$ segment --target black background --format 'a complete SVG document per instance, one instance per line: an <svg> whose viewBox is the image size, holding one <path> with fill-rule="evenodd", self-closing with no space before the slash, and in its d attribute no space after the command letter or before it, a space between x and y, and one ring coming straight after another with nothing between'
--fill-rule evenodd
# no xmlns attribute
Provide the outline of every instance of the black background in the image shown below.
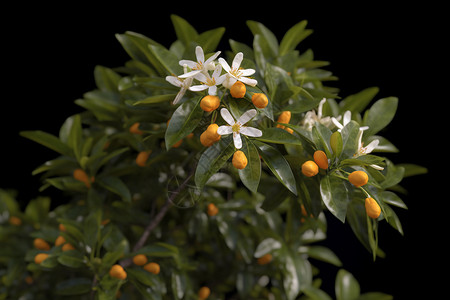
<svg viewBox="0 0 450 300"><path fill-rule="evenodd" d="M31 176L32 170L47 160L54 158L54 153L19 136L20 130L42 130L56 135L66 117L82 110L72 102L94 88L93 70L96 64L111 67L123 66L128 57L114 36L129 30L143 34L168 47L176 38L170 18L170 14L176 14L186 19L200 32L222 26L227 28L219 50L228 50L228 38L252 45L252 35L244 21L254 20L265 24L280 39L287 30L301 20L308 20L308 27L315 32L300 45L300 52L312 47L316 59L331 62L327 68L340 80L329 84L340 88L343 97L368 87L377 86L381 89L376 98L395 96L399 98L399 105L395 119L383 134L400 149L400 153L387 156L396 163L412 162L429 168L429 175L405 179L402 185L410 191L403 198L410 210L396 210L401 219L405 234L403 237L384 222L380 230L380 246L387 254L386 258L373 262L370 254L359 244L348 226L330 217L328 239L323 244L330 247L342 260L345 268L354 274L361 284L362 292L376 290L394 294L396 299L408 299L412 296L422 296L426 299L441 299L442 279L449 276L439 273L448 267L443 242L449 237L442 217L448 197L444 181L436 174L448 165L445 144L447 137L443 107L448 100L441 70L445 69L446 58L442 51L448 36L444 27L447 23L441 15L443 7L416 5L399 6L364 4L339 6L322 3L315 5L299 2L285 3L278 1L264 5L261 1L249 4L229 2L172 4L152 8L154 3L141 4L133 1L116 5L111 3L100 6L68 4L45 7L41 5L14 5L2 10L2 67L3 76L0 125L1 135L1 188L19 190L19 199L24 203L38 195L39 178ZM337 268L320 265L328 293L332 294ZM53 197L56 204L61 194L49 190L44 193Z"/></svg>

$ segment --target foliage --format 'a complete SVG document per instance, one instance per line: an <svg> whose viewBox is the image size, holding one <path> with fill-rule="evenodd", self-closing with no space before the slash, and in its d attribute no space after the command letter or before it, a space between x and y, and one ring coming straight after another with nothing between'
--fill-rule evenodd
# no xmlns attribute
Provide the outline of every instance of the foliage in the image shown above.
<svg viewBox="0 0 450 300"><path fill-rule="evenodd" d="M0 274L1 278L0 299L67 299L197 299L200 287L208 287L211 293L208 299L332 299L321 287L320 273L313 263L318 259L342 268L342 262L330 249L314 244L326 238L326 211L351 227L355 235L375 258L384 255L378 244L378 223L387 222L402 235L401 223L395 212L396 208L407 209L399 195L404 191L399 184L404 177L425 173L427 169L413 164L395 164L380 154L399 151L392 143L380 135L394 117L399 99L392 97L374 100L379 88L371 87L341 99L336 88L328 87L326 82L338 79L325 69L329 62L315 61L312 49L299 53L298 44L312 32L304 20L293 26L279 42L273 33L261 23L249 20L247 24L254 36L252 47L234 40L229 40L231 50L225 53L228 62L242 52L241 70L255 70L248 79L258 81L255 86L241 77L246 86L244 98L231 97L230 88L234 80L216 88L221 107L208 113L202 109L201 101L210 91L192 90L187 87L204 84L198 76L182 77L195 69L183 67L181 60L197 61L199 45L208 59L215 51L226 29L218 28L199 33L181 17L171 16L178 39L168 48L134 31L116 35L130 59L124 66L113 69L98 65L94 71L97 88L74 102L86 110L67 118L57 136L37 130L22 132L22 136L48 147L60 155L35 169L33 174L42 176L42 191L51 187L65 191L70 199L67 203L53 203L56 208L52 210L50 198L40 197L31 201L22 212L11 191L0 191ZM225 107L236 120L256 108L255 116L248 123L262 134L246 135L241 131L242 147L236 147L235 135L225 135L208 147L203 146L199 138L211 123L225 128L229 123L221 112ZM392 299L389 295L377 292L360 293L359 284L351 274L341 268L336 277L335 299ZM302 172L303 162L313 161L316 150L324 151L327 167L311 177ZM372 218L366 214L364 199L373 198L381 209L380 217ZM140 253L160 266L160 271L137 265L131 259ZM358 188L347 177L354 171L364 171L368 176L368 183ZM248 162L245 168L237 170L231 161L236 148L242 150ZM269 102L262 108L254 106L251 96L256 93L265 93ZM124 266L126 279L115 278L109 271L116 264ZM32 243L38 237L49 243L49 249L36 249ZM39 253L48 253L48 258L38 264L34 258ZM291 116L287 122L277 118L284 111L290 111ZM221 65L214 59L204 75ZM181 82L177 87L167 76ZM218 75L228 76L225 68Z"/></svg>

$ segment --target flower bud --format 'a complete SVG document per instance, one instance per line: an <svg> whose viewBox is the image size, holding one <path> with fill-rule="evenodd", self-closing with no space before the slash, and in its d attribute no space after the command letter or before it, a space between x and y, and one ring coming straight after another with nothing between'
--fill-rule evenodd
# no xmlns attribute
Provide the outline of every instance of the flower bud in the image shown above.
<svg viewBox="0 0 450 300"><path fill-rule="evenodd" d="M41 238L35 238L33 242L34 247L39 250L50 250L51 247L50 246L46 241Z"/></svg>
<svg viewBox="0 0 450 300"><path fill-rule="evenodd" d="M207 214L212 217L213 216L217 215L219 211L219 210L215 204L211 203L209 203L207 209Z"/></svg>
<svg viewBox="0 0 450 300"><path fill-rule="evenodd" d="M261 109L266 107L268 104L268 99L266 95L262 93L257 93L253 94L251 99L254 106Z"/></svg>
<svg viewBox="0 0 450 300"><path fill-rule="evenodd" d="M244 169L246 166L248 162L248 161L245 155L242 151L239 150L235 152L232 159L232 163L235 168L240 169Z"/></svg>
<svg viewBox="0 0 450 300"><path fill-rule="evenodd" d="M38 254L34 257L34 261L36 264L40 264L49 257L49 254L45 253L40 253Z"/></svg>
<svg viewBox="0 0 450 300"><path fill-rule="evenodd" d="M303 163L302 168L302 172L305 176L310 177L315 176L319 171L318 165L313 161L310 160Z"/></svg>
<svg viewBox="0 0 450 300"><path fill-rule="evenodd" d="M245 84L240 81L236 81L231 87L230 89L230 93L233 98L242 98L244 97L246 92L246 88Z"/></svg>
<svg viewBox="0 0 450 300"><path fill-rule="evenodd" d="M205 286L204 286L200 288L198 292L198 296L199 300L203 300L207 299L210 295L211 292L209 288Z"/></svg>
<svg viewBox="0 0 450 300"><path fill-rule="evenodd" d="M376 200L370 197L369 197L365 199L365 207L367 215L371 218L375 219L379 217L381 213L381 209L379 205L376 201Z"/></svg>
<svg viewBox="0 0 450 300"><path fill-rule="evenodd" d="M139 152L137 156L135 161L138 166L143 167L145 166L148 159L151 153L151 149L150 151L143 151Z"/></svg>
<svg viewBox="0 0 450 300"><path fill-rule="evenodd" d="M216 110L218 108L220 104L220 100L218 96L208 95L204 97L203 97L200 103L200 106L204 111L209 112Z"/></svg>
<svg viewBox="0 0 450 300"><path fill-rule="evenodd" d="M123 280L126 279L127 275L126 271L125 271L121 265L120 265L117 264L112 266L109 272L109 274L111 277Z"/></svg>
<svg viewBox="0 0 450 300"><path fill-rule="evenodd" d="M156 263L152 262L147 264L144 267L145 270L156 275L160 273L160 265Z"/></svg>
<svg viewBox="0 0 450 300"><path fill-rule="evenodd" d="M139 255L135 255L132 260L135 265L141 266L145 265L148 261L147 257L143 254L137 254Z"/></svg>
<svg viewBox="0 0 450 300"><path fill-rule="evenodd" d="M318 150L314 153L313 157L316 164L322 169L328 169L328 159L324 151Z"/></svg>
<svg viewBox="0 0 450 300"><path fill-rule="evenodd" d="M268 253L262 256L257 259L257 263L260 265L265 265L271 262L273 257L272 256L270 253Z"/></svg>
<svg viewBox="0 0 450 300"><path fill-rule="evenodd" d="M363 171L354 171L348 176L348 180L356 187L360 187L363 186L368 183L368 175Z"/></svg>

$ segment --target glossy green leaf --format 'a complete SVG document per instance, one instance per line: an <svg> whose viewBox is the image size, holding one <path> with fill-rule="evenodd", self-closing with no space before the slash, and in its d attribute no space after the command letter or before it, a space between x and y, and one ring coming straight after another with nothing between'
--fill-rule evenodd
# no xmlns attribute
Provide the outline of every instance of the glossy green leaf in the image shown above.
<svg viewBox="0 0 450 300"><path fill-rule="evenodd" d="M382 191L381 196L381 197L384 202L389 204L395 206L405 209L407 209L407 207L406 205L398 195L393 192L389 191Z"/></svg>
<svg viewBox="0 0 450 300"><path fill-rule="evenodd" d="M367 136L373 135L377 133L384 128L391 122L395 115L397 109L398 101L397 97L390 97L376 101L366 113L363 120L364 125L370 127L363 133Z"/></svg>
<svg viewBox="0 0 450 300"><path fill-rule="evenodd" d="M278 180L289 190L294 194L297 195L296 182L290 166L286 160L276 148L262 142L254 141L254 144L258 147L260 155L266 164Z"/></svg>
<svg viewBox="0 0 450 300"><path fill-rule="evenodd" d="M151 96L141 100L135 101L136 102L132 101L130 103L134 106L142 106L151 105L164 102L168 102L174 100L176 96L176 94L163 94L161 95Z"/></svg>
<svg viewBox="0 0 450 300"><path fill-rule="evenodd" d="M207 31L204 32L199 35L197 40L199 44L202 48L205 54L208 53L215 51L225 31L225 27L221 27Z"/></svg>
<svg viewBox="0 0 450 300"><path fill-rule="evenodd" d="M309 257L322 261L332 264L339 267L342 266L342 262L340 260L332 250L323 246L308 246L306 252Z"/></svg>
<svg viewBox="0 0 450 300"><path fill-rule="evenodd" d="M265 26L261 23L254 21L249 21L251 20L247 21L247 25L250 29L252 31L253 35L261 35L266 41L269 48L270 48L271 56L275 56L278 55L278 42L276 36Z"/></svg>
<svg viewBox="0 0 450 300"><path fill-rule="evenodd" d="M422 166L414 164L409 163L406 163L402 164L397 164L396 166L404 169L404 173L403 176L404 178L407 177L425 174L428 173L428 169Z"/></svg>
<svg viewBox="0 0 450 300"><path fill-rule="evenodd" d="M364 293L359 296L356 300L390 300L395 299L391 295L379 292L367 292L369 293Z"/></svg>
<svg viewBox="0 0 450 300"><path fill-rule="evenodd" d="M80 252L73 250L68 250L70 251L65 251L60 254L57 259L59 263L67 267L72 268L79 268L85 265L86 264L82 254Z"/></svg>
<svg viewBox="0 0 450 300"><path fill-rule="evenodd" d="M327 293L320 289L313 286L308 286L303 289L304 294L308 296L308 299L315 300L332 300L332 299Z"/></svg>
<svg viewBox="0 0 450 300"><path fill-rule="evenodd" d="M275 250L282 248L282 244L278 241L273 238L266 238L258 244L254 253L254 257L258 258L263 256L266 254L271 253Z"/></svg>
<svg viewBox="0 0 450 300"><path fill-rule="evenodd" d="M327 157L331 157L332 156L332 152L330 144L330 140L332 133L330 129L320 123L316 123L313 127L312 130L312 134L313 140L318 150L322 150L326 153Z"/></svg>
<svg viewBox="0 0 450 300"><path fill-rule="evenodd" d="M260 181L261 173L261 163L258 151L251 141L246 138L242 138L242 143L243 145L241 151L243 151L246 156L248 161L247 166L243 169L238 170L239 176L243 184L251 191L255 193L257 192L258 186Z"/></svg>
<svg viewBox="0 0 450 300"><path fill-rule="evenodd" d="M363 90L355 94L346 97L339 103L342 112L349 110L352 112L362 112L366 107L373 99L378 92L379 92L379 88L377 87L371 87Z"/></svg>
<svg viewBox="0 0 450 300"><path fill-rule="evenodd" d="M176 15L171 15L171 19L174 27L177 38L187 47L193 41L197 40L198 36L198 34L194 27L191 25L184 19Z"/></svg>
<svg viewBox="0 0 450 300"><path fill-rule="evenodd" d="M360 287L358 282L351 273L343 269L340 269L337 274L335 284L335 292L337 300L353 300L357 299L360 294Z"/></svg>
<svg viewBox="0 0 450 300"><path fill-rule="evenodd" d="M290 51L294 50L302 40L303 40L313 32L309 29L305 30L306 24L307 26L307 22L308 21L304 20L295 25L289 29L283 37L280 44L280 55L284 55Z"/></svg>
<svg viewBox="0 0 450 300"><path fill-rule="evenodd" d="M341 160L349 158L353 158L353 156L356 152L358 147L358 139L359 125L355 121L351 121L343 127L341 131L342 143L342 150L341 154L339 158Z"/></svg>
<svg viewBox="0 0 450 300"><path fill-rule="evenodd" d="M40 144L46 147L63 155L69 156L73 156L73 150L56 137L55 136L45 132L37 130L38 131L24 131L20 132L20 135L31 140Z"/></svg>
<svg viewBox="0 0 450 300"><path fill-rule="evenodd" d="M317 107L321 100L320 98L315 98L311 96L309 97L303 97L296 100L291 104L290 104L284 108L284 110L288 110L292 113L301 113L309 111Z"/></svg>
<svg viewBox="0 0 450 300"><path fill-rule="evenodd" d="M56 294L66 296L76 295L80 295L85 294L91 291L92 285L92 280L93 279L89 278L77 277L79 278L73 278L60 282L54 287L55 289Z"/></svg>
<svg viewBox="0 0 450 300"><path fill-rule="evenodd" d="M165 48L161 46L155 45L149 45L149 47L151 51L154 56L165 70L167 76L168 75L173 75L173 74L177 75L182 74L182 68L179 64L179 61L175 54L174 54Z"/></svg>
<svg viewBox="0 0 450 300"><path fill-rule="evenodd" d="M301 140L300 140L295 136L289 133L285 130L280 128L275 127L271 127L263 130L263 135L260 137L255 138L255 139L263 142L281 144L285 144L302 145Z"/></svg>
<svg viewBox="0 0 450 300"><path fill-rule="evenodd" d="M217 172L227 161L231 157L235 151L232 136L226 137L221 139L221 140L205 150L201 156L199 160L195 174L195 182L198 188L202 188L211 176Z"/></svg>
<svg viewBox="0 0 450 300"><path fill-rule="evenodd" d="M321 179L320 184L320 192L324 203L330 212L337 217L340 221L345 222L346 215L347 211L347 207L350 200L349 198L350 196L349 189L345 181L339 178L330 175L326 175Z"/></svg>
<svg viewBox="0 0 450 300"><path fill-rule="evenodd" d="M178 107L172 115L165 134L166 149L168 150L177 142L185 137L189 134L195 129L202 118L204 112L200 106L201 96L193 99L189 99Z"/></svg>
<svg viewBox="0 0 450 300"><path fill-rule="evenodd" d="M131 202L131 194L127 186L122 180L117 177L111 176L103 177L101 177L96 180L96 184L97 183L104 188L115 194L116 194L122 198L122 200L123 200L127 202Z"/></svg>
<svg viewBox="0 0 450 300"><path fill-rule="evenodd" d="M106 67L100 66L99 65L95 67L94 72L94 77L96 85L99 89L105 91L118 92L118 85L121 78L121 76L111 69Z"/></svg>
<svg viewBox="0 0 450 300"><path fill-rule="evenodd" d="M38 197L38 198L31 200L27 205L24 212L27 217L33 222L37 224L44 221L48 216L51 201L49 197Z"/></svg>

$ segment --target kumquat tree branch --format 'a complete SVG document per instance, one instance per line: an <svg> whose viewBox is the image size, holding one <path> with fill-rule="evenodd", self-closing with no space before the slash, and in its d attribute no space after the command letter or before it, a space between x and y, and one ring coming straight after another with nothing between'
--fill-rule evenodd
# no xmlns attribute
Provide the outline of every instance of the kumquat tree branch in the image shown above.
<svg viewBox="0 0 450 300"><path fill-rule="evenodd" d="M246 24L253 38L242 43L229 38L229 49L218 49L225 31L224 26L199 33L184 17L171 15L176 40L166 46L139 33L129 31L115 35L127 58L122 66L114 68L98 65L94 70L95 89L83 94L74 103L83 110L67 117L55 135L38 129L20 132L21 137L52 150L54 157L36 168L32 175L40 176L41 190L52 189L61 191L69 199L66 203L42 196L32 200L22 210L14 192L0 189L0 299L93 299L206 300L220 299L329 300L357 300L394 299L391 294L380 291L366 291L333 250L323 245L330 220L347 227L370 261L384 259L382 225L403 236L403 228L397 211L408 209L402 198L407 190L401 185L404 178L425 174L427 169L415 163L396 163L390 154L400 152L394 143L383 136L395 116L399 102L397 97L378 98L379 87L363 88L351 95L341 95L340 89L327 85L338 78L326 69L328 62L315 60L312 49L303 49L302 41L313 33L306 20L295 23L284 35L278 36L262 23L250 20ZM337 268L333 289L322 283L321 263Z"/></svg>

